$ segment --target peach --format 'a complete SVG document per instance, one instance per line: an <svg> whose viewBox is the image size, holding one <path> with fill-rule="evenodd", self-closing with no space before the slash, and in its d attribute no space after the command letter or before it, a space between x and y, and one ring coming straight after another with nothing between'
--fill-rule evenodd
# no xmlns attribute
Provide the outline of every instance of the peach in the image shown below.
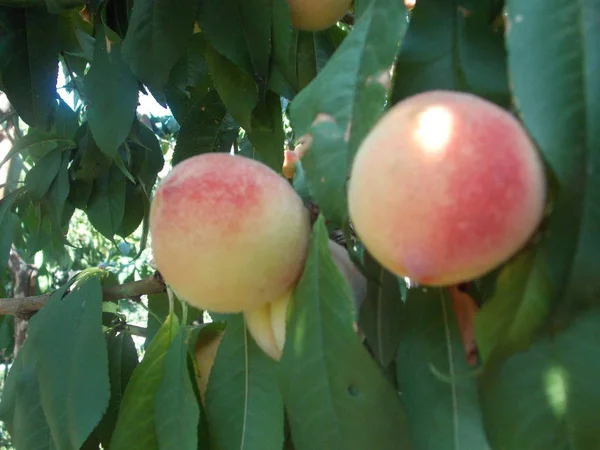
<svg viewBox="0 0 600 450"><path fill-rule="evenodd" d="M196 381L202 402L204 403L210 375L218 349L223 336L222 330L217 332L209 332L200 334L195 346L195 356L197 369L196 374Z"/></svg>
<svg viewBox="0 0 600 450"><path fill-rule="evenodd" d="M350 8L352 0L288 0L292 24L294 28L306 31L319 31L330 27L336 24Z"/></svg>
<svg viewBox="0 0 600 450"><path fill-rule="evenodd" d="M275 360L280 360L284 347L289 310L289 306L293 299L293 292L255 310L243 312L248 331L254 340L265 353ZM367 280L353 263L344 247L330 240L328 244L333 262L348 284L352 292L355 310L359 310L367 294Z"/></svg>
<svg viewBox="0 0 600 450"><path fill-rule="evenodd" d="M155 264L167 283L179 297L195 307L221 313L237 313L247 309L254 309L281 297L292 290L303 271L311 229L309 215L301 199L286 180L264 164L242 156L219 153L212 153L191 157L176 165L160 184L153 199L150 214L151 243Z"/></svg>
<svg viewBox="0 0 600 450"><path fill-rule="evenodd" d="M349 213L357 234L371 254L390 271L424 285L440 286L456 284L476 278L499 266L520 250L534 234L543 216L545 205L546 188L544 166L535 146L518 120L502 108L471 94L446 91L431 91L413 96L393 106L374 126L359 148L352 166L348 192Z"/></svg>

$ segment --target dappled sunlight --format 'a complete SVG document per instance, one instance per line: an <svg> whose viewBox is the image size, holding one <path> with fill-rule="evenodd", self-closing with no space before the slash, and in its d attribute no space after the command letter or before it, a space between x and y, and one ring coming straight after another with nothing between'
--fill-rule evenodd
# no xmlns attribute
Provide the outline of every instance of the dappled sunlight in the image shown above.
<svg viewBox="0 0 600 450"><path fill-rule="evenodd" d="M426 155L439 155L444 149L447 144L450 140L453 131L454 121L451 113L447 108L439 106L434 106L426 109L418 117L417 129L415 133L415 137Z"/></svg>
<svg viewBox="0 0 600 450"><path fill-rule="evenodd" d="M566 412L568 396L568 373L563 367L556 365L551 367L543 374L544 388L547 400L550 407L556 418L562 418Z"/></svg>

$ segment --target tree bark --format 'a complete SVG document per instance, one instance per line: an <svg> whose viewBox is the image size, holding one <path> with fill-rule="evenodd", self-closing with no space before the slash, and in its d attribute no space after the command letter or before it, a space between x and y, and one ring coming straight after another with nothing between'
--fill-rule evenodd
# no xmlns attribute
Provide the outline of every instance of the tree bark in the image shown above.
<svg viewBox="0 0 600 450"><path fill-rule="evenodd" d="M33 266L28 264L23 260L14 247L10 251L8 266L11 275L12 285L12 297L17 301L21 298L28 297L35 294L38 270ZM28 318L16 315L14 321L14 344L13 355L16 358L26 339L28 326Z"/></svg>

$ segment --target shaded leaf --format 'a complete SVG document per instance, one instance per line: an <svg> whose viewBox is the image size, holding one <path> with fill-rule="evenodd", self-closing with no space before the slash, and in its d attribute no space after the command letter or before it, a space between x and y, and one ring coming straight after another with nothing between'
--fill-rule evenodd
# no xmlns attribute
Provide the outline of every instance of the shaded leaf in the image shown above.
<svg viewBox="0 0 600 450"><path fill-rule="evenodd" d="M475 319L475 331L478 351L485 362L494 350L507 351L511 349L526 348L534 337L536 332L543 323L550 309L552 294L546 281L547 274L543 272L543 264L535 264L536 253L532 250L522 254L503 267L497 280L494 293L485 303Z"/></svg>
<svg viewBox="0 0 600 450"><path fill-rule="evenodd" d="M251 115L258 101L258 88L253 78L215 50L209 45L207 45L205 54L207 63L213 84L228 111L236 121L247 131L251 131Z"/></svg>
<svg viewBox="0 0 600 450"><path fill-rule="evenodd" d="M213 51L226 58L230 65L248 75L252 75L255 71L246 38L246 33L252 30L253 25L242 23L241 16L241 3L236 0L207 0L200 3L198 15L198 22L210 45L208 47L212 47ZM256 3L259 0L248 0ZM212 79L215 80L215 74Z"/></svg>
<svg viewBox="0 0 600 450"><path fill-rule="evenodd" d="M580 307L598 303L600 298L600 262L597 256L600 252L598 194L600 187L600 105L597 101L600 96L600 85L596 75L600 62L600 54L595 50L600 44L600 36L597 25L600 20L600 4L593 2L546 2L538 0L519 2L508 0L508 21L510 28L506 39L510 76L516 103L528 132L533 137L550 168L556 185L550 194L552 198L552 214L547 223L547 230L537 251L534 263L536 273L543 272L545 288L551 292L532 292L529 288L523 295L546 295L551 303L560 302L560 312L572 312Z"/></svg>
<svg viewBox="0 0 600 450"><path fill-rule="evenodd" d="M7 96L18 112L20 116L28 125L48 129L51 124L51 119L56 103L56 82L58 74L58 56L59 48L57 16L48 13L44 6L24 9L15 9L5 12L5 26L8 30L6 54L9 58L3 63L2 80Z"/></svg>
<svg viewBox="0 0 600 450"><path fill-rule="evenodd" d="M252 114L252 129L248 134L250 141L259 155L261 156L261 161L277 172L281 171L283 162L284 140L284 135L282 119L282 108L280 97L269 90L266 95L264 102L260 103Z"/></svg>
<svg viewBox="0 0 600 450"><path fill-rule="evenodd" d="M515 354L507 358L496 358L487 365L481 381L481 398L486 430L493 448L518 448L523 450L544 449L550 450L577 449L590 449L600 447L600 435L596 432L597 412L600 407L600 390L596 381L600 375L600 341L598 331L600 324L600 311L591 310L571 323L566 329L541 336L529 349Z"/></svg>
<svg viewBox="0 0 600 450"><path fill-rule="evenodd" d="M180 328L167 351L164 361L163 377L156 393L156 401L155 406L157 439L161 449L198 450L198 428L200 416L199 406L194 391L187 362L188 353L184 328Z"/></svg>
<svg viewBox="0 0 600 450"><path fill-rule="evenodd" d="M166 106L164 98L164 88L167 82L170 71L184 51L188 38L192 35L197 6L197 2L190 0L180 1L175 9L169 0L139 0L134 2L126 36L124 40L122 49L123 57L134 73L142 82L150 88L158 102Z"/></svg>
<svg viewBox="0 0 600 450"><path fill-rule="evenodd" d="M130 131L135 115L138 98L138 86L137 81L130 69L123 60L120 38L106 26L98 26L95 38L94 58L89 71L85 78L85 89L88 100L88 106L87 117L89 126L95 141L101 150L109 157L116 158L119 146L124 142Z"/></svg>
<svg viewBox="0 0 600 450"><path fill-rule="evenodd" d="M353 330L352 295L350 288L332 260L328 246L328 234L321 215L314 226L312 241L304 272L294 294L295 300L287 328L285 345L281 362L279 379L295 448L299 450L342 449L408 449L408 428L399 395L361 344L360 340Z"/></svg>
<svg viewBox="0 0 600 450"><path fill-rule="evenodd" d="M242 314L228 317L227 326L211 371L206 396L206 410L211 431L214 435L219 447L225 450L242 448L246 449L277 450L281 449L283 442L283 405L277 382L276 363L266 355L248 335Z"/></svg>
<svg viewBox="0 0 600 450"><path fill-rule="evenodd" d="M21 450L35 450L39 449L58 450L52 436L42 407L39 389L39 384L36 365L25 345L21 350L18 357L12 365L4 386L2 400L0 404L0 417L5 424L13 445ZM31 429L37 430L32 434Z"/></svg>
<svg viewBox="0 0 600 450"><path fill-rule="evenodd" d="M182 124L175 148L173 158L174 165L194 155L211 152L230 152L233 143L237 137L239 128L229 115L219 96L216 91L211 91L195 102Z"/></svg>
<svg viewBox="0 0 600 450"><path fill-rule="evenodd" d="M476 375L467 363L459 329L453 312L451 297L443 290L435 288L422 289L408 290L406 305L403 309L402 334L396 362L398 380L407 414L414 449L456 449L488 449L480 410Z"/></svg>
<svg viewBox="0 0 600 450"><path fill-rule="evenodd" d="M503 33L493 29L490 18L492 6L489 2L479 2L476 10L468 10L462 6L460 0L429 0L420 2L412 11L409 29L403 41L396 68L397 77L394 85L393 104L415 94L430 90L439 89L463 91L471 92L507 107L510 103L506 63L506 55Z"/></svg>
<svg viewBox="0 0 600 450"><path fill-rule="evenodd" d="M47 193L51 185L58 173L60 169L62 161L62 156L63 152L61 148L57 148L47 154L40 160L36 164L27 174L25 181L27 189L34 199L39 199Z"/></svg>
<svg viewBox="0 0 600 450"><path fill-rule="evenodd" d="M165 359L168 350L180 327L177 317L173 315L169 315L147 349L143 359L134 371L128 384L122 401L117 423L111 441L110 450L130 450L136 448L147 450L159 449L155 422L156 418L155 408L156 404L155 397L163 378Z"/></svg>
<svg viewBox="0 0 600 450"><path fill-rule="evenodd" d="M110 385L110 401L106 413L99 425L97 432L103 447L108 448L118 416L125 390L133 372L137 366L138 360L137 352L131 334L124 332L117 334L110 334L106 336L106 342L108 354Z"/></svg>
<svg viewBox="0 0 600 450"><path fill-rule="evenodd" d="M367 296L360 310L360 327L375 358L384 368L388 367L396 357L398 347L401 337L401 322L404 304L401 294L397 277L379 265L368 252L365 252L364 261L365 269L368 273Z"/></svg>
<svg viewBox="0 0 600 450"><path fill-rule="evenodd" d="M126 178L114 164L110 170L97 179L94 183L93 188L88 203L86 212L89 219L93 226L102 234L109 239L112 239L114 235L121 225L124 215L126 195Z"/></svg>
<svg viewBox="0 0 600 450"><path fill-rule="evenodd" d="M11 433L15 442L24 439L23 448L40 448L79 449L99 422L109 402L109 385L106 349L102 332L101 315L102 292L99 281L92 277L63 298L67 284L53 294L43 308L31 319L28 331L28 337L18 357L20 361L13 375L14 391L7 399L7 406L12 404ZM37 420L43 444L32 436L28 438L23 434L35 435L31 431L33 424L30 420ZM2 405L2 417L6 420L6 411ZM29 446L35 440L40 447ZM46 433L49 429L51 437Z"/></svg>
<svg viewBox="0 0 600 450"><path fill-rule="evenodd" d="M363 16L327 64L310 85L297 95L291 105L291 117L296 133L301 135L309 131L311 125L320 113L331 116L342 132L343 140L349 144L349 154L354 155L361 141L382 113L391 84L391 69L400 43L408 26L404 17L405 9L403 3L393 0L373 0Z"/></svg>

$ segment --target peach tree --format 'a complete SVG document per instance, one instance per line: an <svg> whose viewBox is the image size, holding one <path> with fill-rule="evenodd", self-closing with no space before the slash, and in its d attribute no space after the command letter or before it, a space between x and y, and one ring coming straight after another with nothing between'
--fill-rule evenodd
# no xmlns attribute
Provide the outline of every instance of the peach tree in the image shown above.
<svg viewBox="0 0 600 450"><path fill-rule="evenodd" d="M600 404L600 205L600 30L600 3L592 1L440 0L0 0L0 320L0 350L6 373L0 401L0 421L7 432L0 444L20 450L319 449L551 450L600 448L596 419Z"/></svg>

